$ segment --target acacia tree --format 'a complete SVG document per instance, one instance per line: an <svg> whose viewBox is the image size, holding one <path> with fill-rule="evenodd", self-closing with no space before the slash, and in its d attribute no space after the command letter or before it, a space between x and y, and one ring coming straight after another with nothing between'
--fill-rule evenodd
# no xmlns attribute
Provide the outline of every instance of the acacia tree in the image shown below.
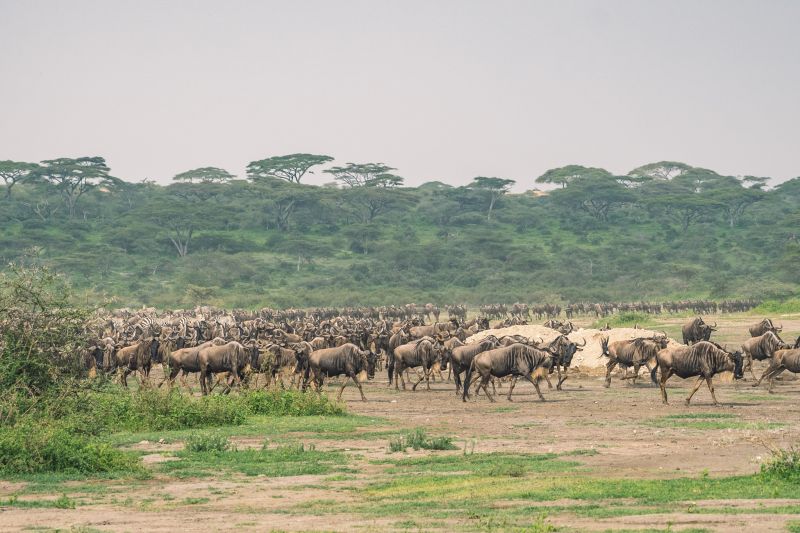
<svg viewBox="0 0 800 533"><path fill-rule="evenodd" d="M747 208L765 198L765 192L760 189L766 183L766 178L745 177L740 179L732 176L720 176L719 178L706 184L704 188L704 192L711 195L722 211L729 226L734 227ZM744 185L753 184L749 187Z"/></svg>
<svg viewBox="0 0 800 533"><path fill-rule="evenodd" d="M586 167L579 165L567 165L567 166L550 169L536 179L536 183L555 184L559 184L562 188L566 188L573 181L581 178L601 175L610 176L609 172L601 168L591 167Z"/></svg>
<svg viewBox="0 0 800 533"><path fill-rule="evenodd" d="M331 156L324 155L304 154L300 153L281 156L276 156L252 162L247 166L247 173L250 178L254 180L260 178L275 178L299 184L302 178L308 173L312 173L311 168L334 160Z"/></svg>
<svg viewBox="0 0 800 533"><path fill-rule="evenodd" d="M317 197L315 188L306 186L300 186L272 178L256 178L250 190L259 197L266 200L265 209L277 228L283 231L288 230L291 218L298 208L316 201Z"/></svg>
<svg viewBox="0 0 800 533"><path fill-rule="evenodd" d="M32 179L42 180L54 186L58 191L68 208L70 218L74 217L76 206L81 196L100 185L110 184L119 180L109 175L110 170L106 163L104 157L83 157L75 159L65 158L43 161L41 165L32 175Z"/></svg>
<svg viewBox="0 0 800 533"><path fill-rule="evenodd" d="M38 164L6 160L0 162L0 178L2 178L5 184L5 198L7 199L11 197L12 188L18 183L26 181L39 166Z"/></svg>
<svg viewBox="0 0 800 533"><path fill-rule="evenodd" d="M193 169L180 173L173 177L173 181L193 183L196 180L201 183L227 183L236 177L223 169L215 167L203 167L201 168Z"/></svg>
<svg viewBox="0 0 800 533"><path fill-rule="evenodd" d="M498 199L507 193L511 186L515 184L515 180L492 177L486 177L480 176L474 178L468 187L475 190L482 191L488 196L489 203L488 204L487 221L490 221L493 209Z"/></svg>
<svg viewBox="0 0 800 533"><path fill-rule="evenodd" d="M624 204L633 202L636 198L631 191L620 183L620 179L611 175L598 174L593 176L587 176L574 180L568 188L554 192L553 197L554 201L559 202L582 209L597 219L604 222L608 221L611 210Z"/></svg>
<svg viewBox="0 0 800 533"><path fill-rule="evenodd" d="M335 180L350 187L369 186L374 186L387 188L400 186L403 182L403 178L393 174L392 171L397 170L380 163L371 163L361 164L347 163L347 165L340 167L333 167L323 172L333 175Z"/></svg>
<svg viewBox="0 0 800 533"><path fill-rule="evenodd" d="M686 173L694 168L689 165L681 162L667 161L660 161L660 162L645 164L630 171L627 176L639 178L661 180L668 180Z"/></svg>

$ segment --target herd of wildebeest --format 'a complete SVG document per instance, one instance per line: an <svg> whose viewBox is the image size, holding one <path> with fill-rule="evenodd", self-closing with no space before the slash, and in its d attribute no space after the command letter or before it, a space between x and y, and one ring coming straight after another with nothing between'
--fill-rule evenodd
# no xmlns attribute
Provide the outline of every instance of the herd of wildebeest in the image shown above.
<svg viewBox="0 0 800 533"><path fill-rule="evenodd" d="M449 320L440 322L440 309L433 304L340 309L226 311L205 306L185 311L160 312L151 308L97 313L85 327L90 340L84 357L91 373L115 373L126 388L128 375L138 373L141 384L148 384L151 366L162 363L165 377L157 386L173 386L177 377L186 388L186 376L197 373L203 395L220 386L226 392L235 386L257 387L262 375L266 386L296 387L305 390L311 383L319 392L326 378L343 377L338 398L350 380L358 387L362 400L366 400L361 383L386 368L390 387L406 389L406 380L414 381L412 391L425 379L428 390L432 379L445 379L442 372L447 370L455 383L455 393L466 402L473 384L494 402L492 390L509 380L508 401L518 378L530 382L544 401L538 382L544 377L551 389L550 375L557 374L556 388L560 391L575 353L585 346L568 338L574 327L569 319L579 314L601 317L624 310L652 313L743 311L757 305L753 301L685 302L654 304L569 304L563 311L557 304L532 305L522 304L481 306L479 316L468 320L466 305L445 306ZM607 358L605 386L610 386L613 368L623 369L623 378L635 381L642 366L647 368L667 404L666 382L673 375L698 378L686 404L705 380L716 405L712 377L727 371L740 380L748 368L754 380L753 359L770 363L754 386L768 378L771 393L775 377L785 370L800 373L800 336L793 345L780 339L781 328L767 318L750 328L751 338L732 353L710 339L717 324L708 324L698 315L683 327L683 345L669 340L665 332L610 342L608 336L601 336L602 355ZM492 334L474 336L475 342L467 342L470 337L490 328L489 318L502 319L491 327L527 324L532 317L548 319L545 325L556 330L553 341L515 335L498 337ZM566 322L557 318L564 312Z"/></svg>

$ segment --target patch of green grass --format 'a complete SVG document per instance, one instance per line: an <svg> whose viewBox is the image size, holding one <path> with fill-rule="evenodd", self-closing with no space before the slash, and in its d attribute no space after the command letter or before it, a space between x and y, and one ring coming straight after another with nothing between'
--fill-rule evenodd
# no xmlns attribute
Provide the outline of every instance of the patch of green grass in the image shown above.
<svg viewBox="0 0 800 533"><path fill-rule="evenodd" d="M371 433L362 431L366 428L386 423L382 420L372 417L350 415L346 416L305 416L301 417L283 416L250 416L243 425L217 428L214 432L228 437L239 436L262 436L276 439L334 439L358 434L359 438L370 438ZM194 430L172 430L168 431L152 431L116 434L109 439L115 445L130 445L144 440L156 442L163 438L165 442L173 442L186 439ZM381 438L390 433L379 433L375 438Z"/></svg>
<svg viewBox="0 0 800 533"><path fill-rule="evenodd" d="M774 429L785 426L785 423L773 422L751 422L736 420L737 416L732 414L720 413L692 413L688 414L679 414L666 416L647 421L646 424L652 427L663 428L677 428L703 430L722 430L726 429L741 430L759 430Z"/></svg>
<svg viewBox="0 0 800 533"><path fill-rule="evenodd" d="M564 456L594 456L600 454L597 450L593 448L589 449L578 449L565 452L560 455Z"/></svg>
<svg viewBox="0 0 800 533"><path fill-rule="evenodd" d="M491 412L498 413L515 412L519 410L519 406L501 406L495 408L491 410Z"/></svg>
<svg viewBox="0 0 800 533"><path fill-rule="evenodd" d="M787 522L786 527L788 532L791 533L800 533L800 521L789 521L791 522Z"/></svg>
<svg viewBox="0 0 800 533"><path fill-rule="evenodd" d="M454 450L458 448L452 442L452 438L447 436L433 437L428 437L425 430L418 428L413 431L389 440L389 452L404 452L409 448L416 450L424 449L429 450Z"/></svg>
<svg viewBox="0 0 800 533"><path fill-rule="evenodd" d="M30 419L10 427L0 427L0 474L7 476L22 476L34 474L59 473L78 475L108 474L113 475L140 475L144 472L138 457L134 454L118 450L106 442L90 436L74 433L57 421L36 420Z"/></svg>
<svg viewBox="0 0 800 533"><path fill-rule="evenodd" d="M625 312L596 320L591 326L591 328L598 329L608 324L611 328L629 328L637 325L644 329L657 324L651 315L633 312Z"/></svg>
<svg viewBox="0 0 800 533"><path fill-rule="evenodd" d="M585 476L578 468L579 463L566 461L553 454L532 455L518 454L474 454L467 456L456 455L409 458L387 462L390 466L384 471L388 477L358 490L363 497L350 511L375 516L396 516L400 514L412 514L416 517L443 518L457 518L467 512L480 517L496 516L500 513L515 520L544 510L544 506L524 506L525 502L575 501L558 511L573 512L595 517L686 511L689 501L737 499L797 498L797 483L777 477L766 478L760 474L719 478L708 477L667 479L605 479ZM500 510L494 504L499 501L506 502ZM519 506L509 505L519 501Z"/></svg>
<svg viewBox="0 0 800 533"><path fill-rule="evenodd" d="M316 450L313 445L307 447L300 445L258 449L196 452L186 451L177 452L176 456L181 460L165 462L159 465L158 471L182 478L191 477L205 477L217 475L221 472L238 473L250 476L261 475L271 477L280 477L313 474L326 474L345 466L348 458L342 453L330 451L324 452Z"/></svg>
<svg viewBox="0 0 800 533"><path fill-rule="evenodd" d="M208 451L223 452L229 450L231 445L227 437L223 435L212 433L193 433L186 439L185 446L187 451L192 452L210 452Z"/></svg>
<svg viewBox="0 0 800 533"><path fill-rule="evenodd" d="M65 494L62 494L59 498L52 500L20 500L16 495L4 500L0 500L0 507L33 508L46 508L69 509L75 508L76 502Z"/></svg>

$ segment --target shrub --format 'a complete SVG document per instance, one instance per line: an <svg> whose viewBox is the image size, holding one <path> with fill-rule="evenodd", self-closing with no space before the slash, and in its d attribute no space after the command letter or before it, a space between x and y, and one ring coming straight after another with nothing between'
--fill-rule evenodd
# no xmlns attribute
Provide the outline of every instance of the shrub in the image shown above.
<svg viewBox="0 0 800 533"><path fill-rule="evenodd" d="M85 436L75 434L55 423L47 423L40 420L27 420L15 426L0 428L0 473L14 475L54 472L90 474L105 473L138 474L144 472L136 455L119 450L104 442Z"/></svg>
<svg viewBox="0 0 800 533"><path fill-rule="evenodd" d="M211 451L220 452L229 450L231 445L227 437L223 435L212 433L193 433L185 440L186 450L192 452L206 452Z"/></svg>
<svg viewBox="0 0 800 533"><path fill-rule="evenodd" d="M262 391L243 391L239 398L244 408L249 413L255 415L290 416L333 415L342 415L346 412L343 404L330 400L327 396L309 392L273 390Z"/></svg>
<svg viewBox="0 0 800 533"><path fill-rule="evenodd" d="M438 437L428 437L425 431L418 427L417 429L389 441L389 448L390 452L403 452L409 447L415 450L425 449L430 450L453 450L458 448L452 442L452 438L444 436Z"/></svg>
<svg viewBox="0 0 800 533"><path fill-rule="evenodd" d="M787 450L781 449L776 449L772 450L771 457L761 465L761 473L763 477L770 478L774 478L794 482L800 482L800 450L793 447Z"/></svg>

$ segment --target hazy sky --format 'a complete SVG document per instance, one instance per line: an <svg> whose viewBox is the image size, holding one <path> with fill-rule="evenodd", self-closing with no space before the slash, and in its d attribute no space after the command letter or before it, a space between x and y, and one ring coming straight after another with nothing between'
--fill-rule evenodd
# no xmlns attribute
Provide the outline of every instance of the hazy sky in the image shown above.
<svg viewBox="0 0 800 533"><path fill-rule="evenodd" d="M119 178L166 180L178 172L201 166L221 166L241 176L249 160L300 151L332 155L340 162L383 162L396 168L410 185L436 179L459 185L480 174L516 179L526 189L546 169L572 163L600 166L621 174L642 163L665 159L678 160L732 174L754 174L783 180L800 175L800 1L504 1L500 0L340 1L72 1L0 0L0 159L36 161L61 156L103 155ZM319 173L307 180L315 184L331 180Z"/></svg>

